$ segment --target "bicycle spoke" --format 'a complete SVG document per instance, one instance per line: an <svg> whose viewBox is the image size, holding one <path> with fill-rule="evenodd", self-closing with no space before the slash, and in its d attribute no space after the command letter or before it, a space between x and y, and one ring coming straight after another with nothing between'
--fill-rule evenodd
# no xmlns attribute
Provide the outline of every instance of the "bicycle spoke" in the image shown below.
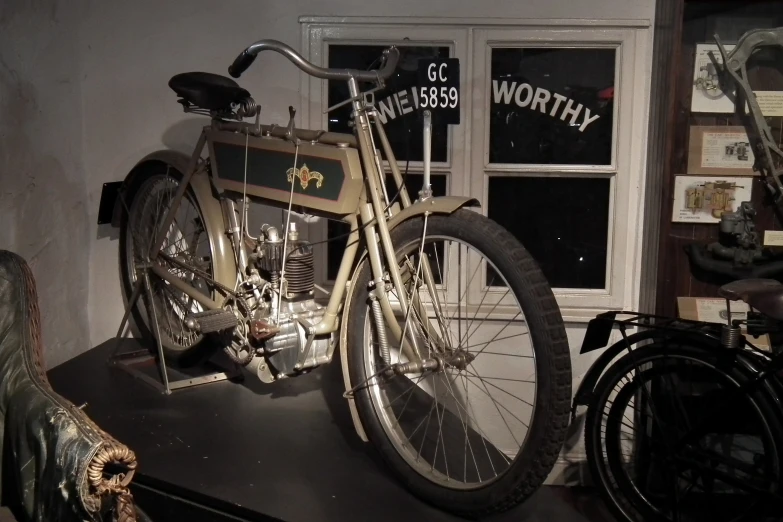
<svg viewBox="0 0 783 522"><path fill-rule="evenodd" d="M514 418L527 427L529 427L515 415L503 404L499 404L489 392L488 389L483 381L480 381L485 390L478 389L481 391L485 392L487 396L491 399L499 415L503 421L510 433L516 444L519 444L519 442L516 438L513 431L509 425L506 419L503 415L499 408L501 407L514 417ZM471 379L466 374L466 378Z"/></svg>
<svg viewBox="0 0 783 522"><path fill-rule="evenodd" d="M509 286L494 295L489 303L488 291L468 298L484 263L473 263L474 252L458 241L445 240L419 228L416 237L397 258L403 278L403 289L393 288L388 295L393 303L407 302L406 307L393 312L406 341L412 334L432 373L426 376L413 369L408 375L410 383L396 378L378 383L382 391L369 391L377 402L383 427L397 449L419 473L446 487L460 487L484 484L501 475L512 463L530 429L537 385L537 367L526 362L534 358L528 326L520 309L508 311L513 295ZM400 344L395 342L391 352L404 364L409 364ZM517 400L499 402L495 388ZM373 352L372 361L380 356L376 340L368 345ZM506 315L502 320L493 319L502 302ZM370 322L366 322L365 335L375 336L376 332ZM486 353L482 363L476 366L474 354ZM504 374L506 369L523 373L514 373ZM493 405L484 407L486 399ZM367 372L378 372L374 366Z"/></svg>
<svg viewBox="0 0 783 522"><path fill-rule="evenodd" d="M496 478L498 474L494 466L494 462L492 460L491 455L488 448L486 443L487 439L486 435L479 429L479 434L486 453L489 462L493 472ZM468 385L468 381L465 375L460 375L463 379L465 389L467 396ZM468 406L472 409L471 403L468 403ZM502 452L500 454L506 457ZM475 410L474 415L475 417Z"/></svg>
<svg viewBox="0 0 783 522"><path fill-rule="evenodd" d="M491 383L484 383L484 378L481 377L473 373L468 370L465 371L473 377L478 379L484 384L488 384L493 387L526 404L532 407L535 405L517 396L498 386Z"/></svg>
<svg viewBox="0 0 783 522"><path fill-rule="evenodd" d="M198 265L197 270L207 274L211 272L211 256L196 257L202 248L210 249L209 240L196 207L186 194L178 208L174 209L172 222L165 234L156 261L165 271L187 283L197 291L209 293L208 283L191 269L193 265ZM128 229L128 246L130 257L126 262L132 268L131 281L136 281L136 265L147 258L151 243L159 234L162 221L170 210L174 192L178 191L178 183L171 178L161 176L136 195L141 199L133 204L134 208L129 216ZM151 278L152 292L161 331L174 344L186 347L195 343L201 336L185 327L184 320L187 315L203 310L201 306L193 297L175 288L168 282L156 276ZM149 322L152 311L148 306L144 312Z"/></svg>

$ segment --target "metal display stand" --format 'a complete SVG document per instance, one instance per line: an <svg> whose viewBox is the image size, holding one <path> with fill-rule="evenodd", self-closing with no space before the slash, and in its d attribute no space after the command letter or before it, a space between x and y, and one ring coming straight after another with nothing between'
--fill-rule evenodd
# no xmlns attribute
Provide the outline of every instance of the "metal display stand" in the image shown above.
<svg viewBox="0 0 783 522"><path fill-rule="evenodd" d="M108 360L109 365L119 368L164 394L169 395L172 391L210 383L224 381L234 377L241 377L241 372L235 364L233 372L221 368L217 368L224 371L214 371L196 376L189 376L185 374L173 380L169 379L169 369L166 363L160 336L159 324L152 293L149 274L151 262L138 266L138 271L142 277L137 278L132 295L127 304L126 309L115 339L116 345ZM142 286L149 301L151 309L152 332L155 338L157 350L157 364L160 377L160 381L154 378L140 368L140 366L148 366L156 357L146 349L121 352L120 349L126 328L129 324L131 310L141 296Z"/></svg>

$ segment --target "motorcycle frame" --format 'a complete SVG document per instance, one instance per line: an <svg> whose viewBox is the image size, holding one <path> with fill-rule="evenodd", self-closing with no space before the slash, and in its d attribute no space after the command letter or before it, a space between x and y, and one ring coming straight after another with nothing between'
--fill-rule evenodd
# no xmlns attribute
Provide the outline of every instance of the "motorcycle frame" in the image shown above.
<svg viewBox="0 0 783 522"><path fill-rule="evenodd" d="M352 105L356 142L362 166L364 185L358 197L356 213L343 218L352 228L323 317L318 323L310 324L302 321L308 335L308 345L315 336L330 334L339 330L341 313L346 311L345 302L350 296L349 284L358 261L367 256L371 268L374 297L379 301L384 318L395 342L411 362L422 360L417 341L410 328L403 343L403 331L397 321L386 287L384 263L402 310L408 310L409 305L390 235L391 230L402 222L418 215L428 216L437 213L449 214L464 206L478 206L478 201L472 198L449 196L433 197L425 195L415 202L411 201L387 136L374 108L360 92L357 79L351 76L347 81ZM148 258L154 273L209 309L221 309L228 296L220 303L204 295L155 263L177 209L196 172L202 167L200 159L207 142L206 132L213 126L206 126L202 130L171 204L148 254ZM293 119L287 129L243 122L226 122L213 115L213 125L219 122L223 129L228 124L240 132L255 135L267 132L290 141L297 147L300 142L299 133L313 133L313 131L293 128ZM377 132L394 180L400 193L401 210L388 206L382 187L382 159L374 143L372 132L373 126ZM434 297L436 313L440 309L431 268L426 256L422 256L422 279ZM237 259L247 259L244 240L240 233L229 235L229 242ZM233 216L233 201L222 198L223 215L208 217L204 219L220 219L224 230L229 230L224 215ZM426 314L423 303L417 296L414 300L419 313ZM428 333L434 336L437 344L442 344L437 333L427 324ZM364 250L359 253L360 227L364 233ZM327 141L329 136L319 131L313 134ZM223 258L212 262L225 262L229 253L223 253ZM335 345L329 351L327 363L332 358ZM259 203L264 203L264 198L255 198ZM241 273L241 266L235 266L237 273Z"/></svg>

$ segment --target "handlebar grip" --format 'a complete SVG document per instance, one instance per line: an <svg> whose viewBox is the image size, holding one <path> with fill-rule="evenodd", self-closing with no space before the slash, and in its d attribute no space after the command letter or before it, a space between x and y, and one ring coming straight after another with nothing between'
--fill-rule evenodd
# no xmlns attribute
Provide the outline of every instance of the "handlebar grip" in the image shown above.
<svg viewBox="0 0 783 522"><path fill-rule="evenodd" d="M395 72L400 56L400 52L398 48L393 46L383 51L384 57L384 63L381 69L377 71L378 76L383 79L387 79Z"/></svg>
<svg viewBox="0 0 783 522"><path fill-rule="evenodd" d="M383 65L379 70L331 69L317 66L306 60L298 53L288 45L276 40L259 40L240 53L228 69L229 74L235 78L239 78L244 71L252 64L259 52L266 50L273 50L285 56L301 70L314 77L329 80L335 80L346 81L352 78L359 81L373 81L390 78L396 69L400 55L399 50L393 46L385 50L383 54L384 58Z"/></svg>
<svg viewBox="0 0 783 522"><path fill-rule="evenodd" d="M229 66L228 71L231 76L235 78L239 78L243 72L247 70L254 61L257 56L248 52L248 50L244 50L243 52L239 54L232 64Z"/></svg>

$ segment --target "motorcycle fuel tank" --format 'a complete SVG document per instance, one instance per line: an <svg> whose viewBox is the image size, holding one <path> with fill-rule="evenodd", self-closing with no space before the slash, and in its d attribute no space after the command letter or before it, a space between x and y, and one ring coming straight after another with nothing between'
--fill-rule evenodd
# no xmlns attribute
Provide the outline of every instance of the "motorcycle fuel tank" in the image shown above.
<svg viewBox="0 0 783 522"><path fill-rule="evenodd" d="M293 183L293 205L307 207L308 213L336 219L356 212L363 184L362 170L358 150L347 143L334 145L315 142L302 142L297 153L295 144L287 140L270 136L257 136L231 131L211 129L207 131L213 178L218 189L242 193L245 179L247 183L246 192L248 196L265 200L260 203L288 205Z"/></svg>

